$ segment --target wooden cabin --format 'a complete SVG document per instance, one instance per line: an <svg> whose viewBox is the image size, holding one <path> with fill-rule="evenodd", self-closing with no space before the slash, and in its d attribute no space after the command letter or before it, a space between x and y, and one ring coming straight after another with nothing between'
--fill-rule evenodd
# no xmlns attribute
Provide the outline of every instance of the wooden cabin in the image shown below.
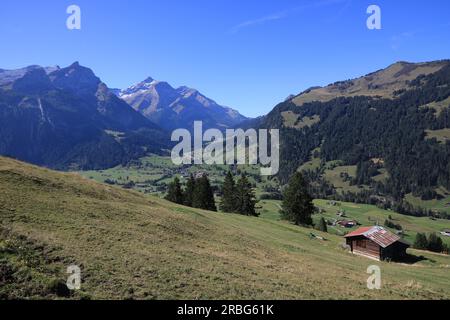
<svg viewBox="0 0 450 320"><path fill-rule="evenodd" d="M346 235L346 243L350 248L352 253L372 259L381 261L382 260L400 260L406 256L406 251L410 245L404 241L398 236L380 226L376 226L372 227L362 227Z"/></svg>

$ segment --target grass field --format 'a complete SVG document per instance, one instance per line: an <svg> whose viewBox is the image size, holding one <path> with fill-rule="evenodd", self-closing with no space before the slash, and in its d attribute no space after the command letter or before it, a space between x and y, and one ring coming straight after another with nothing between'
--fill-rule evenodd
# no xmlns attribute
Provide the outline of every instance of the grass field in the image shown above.
<svg viewBox="0 0 450 320"><path fill-rule="evenodd" d="M370 205L340 202L336 202L336 205L331 205L329 200L316 199L314 202L315 206L322 209L322 213L312 216L315 223L322 217L327 220L332 221L338 219L346 219L357 220L363 226L372 226L377 224L383 226L386 219L392 218L393 223L402 225L404 232L404 239L412 245L417 233L434 233L439 234L442 230L450 228L450 221L441 219L432 220L427 217L414 217L402 215L391 211L380 209L375 206ZM261 207L261 217L270 220L280 221L279 209L280 211L281 201L271 200L264 200L259 203ZM328 232L337 235L343 235L356 229L359 227L349 228L344 228L337 226L328 226ZM441 236L442 240L450 246L450 237ZM341 218L336 215L341 211L345 212L345 218ZM394 228L389 230L395 232Z"/></svg>
<svg viewBox="0 0 450 320"><path fill-rule="evenodd" d="M340 211L344 211L347 218L357 220L362 226L371 226L376 224L383 225L386 219L392 218L393 223L402 225L405 240L412 244L414 243L414 240L417 233L439 233L444 229L450 228L450 220L437 219L433 220L427 217L414 217L402 215L394 212L381 209L371 205L337 202L338 205L334 206L330 205L328 201L324 200L315 200L315 205L325 211L321 214L314 217L318 220L321 215L327 220L338 219L337 213ZM348 232L354 229L344 229L340 227L332 227L338 235L344 232ZM443 241L450 245L450 237L442 237ZM390 229L394 232L396 230Z"/></svg>
<svg viewBox="0 0 450 320"><path fill-rule="evenodd" d="M80 266L82 271L82 287L70 298L129 299L380 299L450 299L450 257L441 255L410 250L412 254L423 256L424 260L411 264L376 262L355 256L342 249L343 237L331 234L325 234L279 221L276 216L277 202L269 202L266 212L259 218L210 212L178 206L152 196L88 180L74 173L59 173L0 157L0 268L2 284L0 294L1 298L59 298L62 294L58 285L66 280L65 268L72 263ZM382 271L382 290L368 290L366 285L368 265L378 264ZM313 240L309 237L311 232L321 235L328 241Z"/></svg>
<svg viewBox="0 0 450 320"><path fill-rule="evenodd" d="M369 75L348 81L345 84L341 82L329 85L325 87L314 88L297 96L292 100L296 105L300 106L306 103L314 101L319 101L326 102L338 97L347 96L367 96L388 98L392 98L396 90L404 89L408 88L408 83L422 74L424 75L436 72L442 68L444 64L428 65L417 65L414 70L408 70L409 66L407 64L399 62L392 65L385 69L376 72Z"/></svg>
<svg viewBox="0 0 450 320"><path fill-rule="evenodd" d="M320 159L312 155L311 160L300 166L299 171L320 169L323 173L322 175L323 179L334 186L335 190L339 193L347 192L358 193L364 190L369 190L372 188L368 185L352 185L349 180L356 177L357 166L342 166L340 161L331 161L323 164ZM407 194L403 199L415 207L444 212L450 213L450 192L441 186L435 190L440 195L440 199L429 200L425 200L415 197L411 194ZM389 174L385 168L380 168L378 175L372 177L372 181L381 182L385 181L389 178ZM315 152L319 152L321 150L316 148ZM442 139L444 133L440 133ZM447 128L442 131L448 130ZM434 133L437 134L438 130Z"/></svg>
<svg viewBox="0 0 450 320"><path fill-rule="evenodd" d="M435 110L436 116L439 116L441 113L443 111L450 106L450 97L440 102L433 102L423 106L422 108L430 108Z"/></svg>
<svg viewBox="0 0 450 320"><path fill-rule="evenodd" d="M315 148L311 153L311 160L303 164L299 169L299 171L309 170L314 171L317 169L320 169L321 165L321 160L319 156L320 154L320 148Z"/></svg>
<svg viewBox="0 0 450 320"><path fill-rule="evenodd" d="M173 165L169 157L151 156L142 159L136 164L126 167L120 166L108 170L98 171L80 172L84 176L93 179L99 182L103 182L107 179L115 179L122 184L132 181L136 182L135 190L146 191L161 197L165 192L155 192L146 185L153 175L157 178L156 186L161 186L160 191L172 180L175 174L182 178L181 173L194 173L200 171L207 172L214 186L220 186L227 171L228 166L191 166L181 169ZM338 218L336 212L343 210L347 213L347 218L356 220L363 225L373 225L378 222L381 226L388 217L392 216L394 223L399 224L404 228L406 240L413 244L417 232L427 233L434 232L438 233L444 229L450 228L450 222L446 220L432 220L427 217L421 218L405 216L394 212L380 209L375 206L349 203L341 203L335 207L330 207L325 200L316 200L315 205L324 210L323 217L331 221ZM367 187L352 185L343 178L343 173L353 178L356 174L356 166L342 166L339 161L332 161L324 164L324 178L334 185L339 192L346 191L358 192ZM419 206L429 209L444 211L449 210L450 195L444 190L437 190L444 197L440 200L424 201L407 195L406 200L415 206ZM251 182L255 185L255 192L257 196L261 195L267 187L277 188L277 183L266 178L255 180L259 175L259 169L255 166L240 166L240 170L246 172L250 177ZM259 202L261 217L278 220L281 201L269 200ZM343 229L339 227L330 227L330 232L340 235L351 230ZM312 156L312 160L304 166L320 165L320 160ZM374 178L381 179L386 178L386 173L381 169L380 175ZM450 244L450 238L443 238L446 243ZM314 217L317 221L320 216ZM319 152L320 148L313 151Z"/></svg>
<svg viewBox="0 0 450 320"><path fill-rule="evenodd" d="M450 140L450 129L446 128L447 129L435 130L426 130L426 138L429 139L435 139L439 142L444 144L447 142L446 141Z"/></svg>
<svg viewBox="0 0 450 320"><path fill-rule="evenodd" d="M287 111L281 113L282 116L284 121L283 124L285 127L301 129L307 127L311 127L315 124L316 124L320 122L320 116L316 115L312 117L303 117L299 122L299 115L298 115L291 111Z"/></svg>
<svg viewBox="0 0 450 320"><path fill-rule="evenodd" d="M202 172L207 173L211 181L212 185L217 187L222 185L224 177L230 168L226 165L217 165L175 166L169 157L153 155L141 159L127 166L118 166L110 169L97 171L83 171L79 172L82 176L102 183L108 180L114 180L117 185L125 185L130 182L134 183L133 189L144 192L161 196L165 191L168 184L173 181L174 177L178 176L182 181L191 174ZM245 172L248 176L249 180L255 187L256 195L260 195L268 188L278 188L277 181L269 177L260 177L260 166L240 165L236 168L235 175L239 175L240 172Z"/></svg>
<svg viewBox="0 0 450 320"><path fill-rule="evenodd" d="M419 206L427 209L439 211L444 211L450 213L450 195L449 191L444 189L445 188L439 188L435 190L437 191L436 192L441 195L442 199L437 199L425 201L419 198L415 197L411 194L406 195L405 199L410 203L415 206Z"/></svg>
<svg viewBox="0 0 450 320"><path fill-rule="evenodd" d="M345 181L343 178L344 173L350 177L355 177L357 168L356 166L336 166L336 167L325 170L324 177L327 181L334 185L334 186L338 192L347 191L357 193L363 190L365 188L355 185L351 185L350 181Z"/></svg>

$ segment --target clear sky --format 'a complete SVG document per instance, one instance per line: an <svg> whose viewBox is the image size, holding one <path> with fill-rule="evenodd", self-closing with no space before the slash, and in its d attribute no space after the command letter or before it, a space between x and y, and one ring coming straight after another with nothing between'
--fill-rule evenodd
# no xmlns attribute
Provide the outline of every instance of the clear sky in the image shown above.
<svg viewBox="0 0 450 320"><path fill-rule="evenodd" d="M148 0L0 0L0 68L9 69L33 64L66 66L76 61L91 68L110 87L125 88L150 76L156 79L167 81L174 86L186 85L197 89L219 103L233 107L249 117L263 115L288 96L308 88L358 76L383 68L396 61L402 60L416 62L450 58L450 0L408 0ZM366 27L367 7L372 4L380 5L382 15L382 30L370 30ZM66 29L67 7L72 4L80 6L82 14L81 30Z"/></svg>

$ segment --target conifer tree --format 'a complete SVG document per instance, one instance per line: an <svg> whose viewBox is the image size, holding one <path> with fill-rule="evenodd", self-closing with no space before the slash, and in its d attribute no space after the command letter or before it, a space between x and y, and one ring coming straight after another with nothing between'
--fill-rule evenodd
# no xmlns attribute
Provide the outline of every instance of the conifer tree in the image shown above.
<svg viewBox="0 0 450 320"><path fill-rule="evenodd" d="M284 192L281 213L282 217L287 220L293 222L297 225L312 225L312 220L311 216L314 211L314 206L312 202L312 199L308 192L308 186L306 181L303 177L301 173L297 172L293 176Z"/></svg>
<svg viewBox="0 0 450 320"><path fill-rule="evenodd" d="M183 204L183 194L179 178L175 177L172 183L170 183L168 188L168 192L165 198L166 200L179 204Z"/></svg>
<svg viewBox="0 0 450 320"><path fill-rule="evenodd" d="M220 208L223 212L229 213L236 212L237 210L237 206L236 199L237 201L236 192L236 187L234 179L232 174L229 170L225 178L222 188L222 197L221 201Z"/></svg>
<svg viewBox="0 0 450 320"><path fill-rule="evenodd" d="M184 194L184 205L191 207L193 207L193 203L195 188L196 181L193 175L191 174L186 184L186 188Z"/></svg>
<svg viewBox="0 0 450 320"><path fill-rule="evenodd" d="M237 213L244 215L251 216L259 216L255 209L256 201L254 193L253 188L246 175L242 174L236 185L236 209Z"/></svg>
<svg viewBox="0 0 450 320"><path fill-rule="evenodd" d="M208 176L204 175L195 181L195 185L193 199L193 207L207 210L212 211L218 211L215 204L214 193L209 181Z"/></svg>
<svg viewBox="0 0 450 320"><path fill-rule="evenodd" d="M428 250L430 251L439 253L443 251L444 248L442 239L434 233L431 233L428 238Z"/></svg>
<svg viewBox="0 0 450 320"><path fill-rule="evenodd" d="M415 239L415 241L413 247L416 249L426 250L428 247L428 241L426 235L422 233L417 233Z"/></svg>
<svg viewBox="0 0 450 320"><path fill-rule="evenodd" d="M318 225L317 226L317 230L324 232L328 232L327 228L327 224L324 218L322 217L319 221Z"/></svg>

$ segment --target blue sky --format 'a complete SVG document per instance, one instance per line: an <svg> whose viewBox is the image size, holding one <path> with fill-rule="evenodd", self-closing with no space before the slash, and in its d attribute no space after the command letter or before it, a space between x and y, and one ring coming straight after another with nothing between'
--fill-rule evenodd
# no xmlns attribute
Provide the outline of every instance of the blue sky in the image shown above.
<svg viewBox="0 0 450 320"><path fill-rule="evenodd" d="M288 96L312 86L321 85L362 75L383 68L396 61L403 60L416 62L450 58L450 2L446 0L412 1L398 0L186 0L57 0L0 0L0 68L9 69L33 64L66 66L76 61L91 68L111 87L125 88L149 76L170 82L174 86L185 85L196 88L219 103L233 107L248 116L263 115ZM82 29L71 31L66 28L66 8L72 4L80 5L82 13ZM379 5L382 11L382 30L367 30L367 7L372 4Z"/></svg>

